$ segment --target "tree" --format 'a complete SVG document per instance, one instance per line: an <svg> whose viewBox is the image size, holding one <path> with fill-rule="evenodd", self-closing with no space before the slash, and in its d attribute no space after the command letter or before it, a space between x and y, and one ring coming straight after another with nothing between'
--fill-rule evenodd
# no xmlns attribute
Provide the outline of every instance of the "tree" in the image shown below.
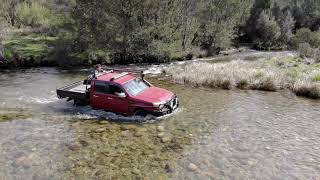
<svg viewBox="0 0 320 180"><path fill-rule="evenodd" d="M224 49L230 46L232 42L231 40L236 37L236 28L240 25L244 23L249 15L250 10L253 4L251 0L245 0L241 1L235 0L201 0L200 3L198 20L200 23L200 27L198 33L200 44L203 48L208 49L210 54L221 49Z"/></svg>
<svg viewBox="0 0 320 180"><path fill-rule="evenodd" d="M281 34L281 30L278 24L275 20L270 11L263 10L265 11L262 11L258 19L257 20L257 38L256 43L255 41L257 47L263 49L269 49L276 48L278 45L278 41Z"/></svg>
<svg viewBox="0 0 320 180"><path fill-rule="evenodd" d="M293 32L295 23L295 21L290 11L286 11L280 18L279 20L279 24L281 29L281 35L280 40L281 38L281 43L286 44L288 44L293 36Z"/></svg>

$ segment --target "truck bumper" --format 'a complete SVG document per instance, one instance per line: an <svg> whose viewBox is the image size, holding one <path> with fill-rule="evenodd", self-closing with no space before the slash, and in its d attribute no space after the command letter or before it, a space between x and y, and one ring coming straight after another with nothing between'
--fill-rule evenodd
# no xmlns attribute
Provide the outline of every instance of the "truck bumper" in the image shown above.
<svg viewBox="0 0 320 180"><path fill-rule="evenodd" d="M153 111L150 113L155 116L162 116L168 114L170 114L179 107L179 101L177 97L176 97L172 99L167 103L166 103L162 109Z"/></svg>

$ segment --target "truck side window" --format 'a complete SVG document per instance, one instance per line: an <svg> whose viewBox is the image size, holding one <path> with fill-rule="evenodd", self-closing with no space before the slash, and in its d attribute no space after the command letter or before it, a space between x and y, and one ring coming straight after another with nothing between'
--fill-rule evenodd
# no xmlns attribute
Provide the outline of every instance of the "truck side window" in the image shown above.
<svg viewBox="0 0 320 180"><path fill-rule="evenodd" d="M116 93L121 93L124 91L122 89L117 86L113 85L109 85L109 94L116 95L118 94Z"/></svg>
<svg viewBox="0 0 320 180"><path fill-rule="evenodd" d="M104 93L108 93L108 89L106 83L105 82L95 81L94 86L94 90L95 92Z"/></svg>

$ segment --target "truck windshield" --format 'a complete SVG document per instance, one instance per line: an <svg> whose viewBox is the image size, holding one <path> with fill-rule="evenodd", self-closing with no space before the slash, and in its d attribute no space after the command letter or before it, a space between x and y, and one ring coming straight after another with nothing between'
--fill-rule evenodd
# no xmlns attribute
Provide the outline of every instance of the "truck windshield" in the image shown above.
<svg viewBox="0 0 320 180"><path fill-rule="evenodd" d="M145 82L140 79L136 78L137 79L134 79L124 84L124 87L130 95L135 96L149 88L149 87Z"/></svg>

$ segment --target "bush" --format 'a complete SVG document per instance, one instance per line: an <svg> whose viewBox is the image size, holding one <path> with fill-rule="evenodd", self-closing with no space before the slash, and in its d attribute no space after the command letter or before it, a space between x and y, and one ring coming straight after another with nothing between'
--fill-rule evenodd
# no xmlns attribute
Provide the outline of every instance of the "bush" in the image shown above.
<svg viewBox="0 0 320 180"><path fill-rule="evenodd" d="M313 50L310 45L309 43L301 43L300 45L299 43L298 50L299 54L304 57L309 57L309 58L313 57Z"/></svg>
<svg viewBox="0 0 320 180"><path fill-rule="evenodd" d="M32 2L31 4L26 2L25 2L18 4L18 5L16 9L17 20L18 24L25 26L37 27L46 26L50 25L50 18L49 20L50 15L51 15L49 10L43 6L36 2Z"/></svg>
<svg viewBox="0 0 320 180"><path fill-rule="evenodd" d="M306 28L300 28L296 33L296 34L292 40L292 44L293 48L298 49L300 44L304 43L308 43L311 47L315 48L320 47L320 32L312 32L310 29Z"/></svg>
<svg viewBox="0 0 320 180"><path fill-rule="evenodd" d="M304 57L313 58L315 63L319 63L320 61L320 48L313 49L310 45L311 44L305 43L301 43L303 44L299 44L298 53L299 51L300 56Z"/></svg>
<svg viewBox="0 0 320 180"><path fill-rule="evenodd" d="M320 63L320 48L316 48L318 49L315 49L313 53L313 57L316 63Z"/></svg>

